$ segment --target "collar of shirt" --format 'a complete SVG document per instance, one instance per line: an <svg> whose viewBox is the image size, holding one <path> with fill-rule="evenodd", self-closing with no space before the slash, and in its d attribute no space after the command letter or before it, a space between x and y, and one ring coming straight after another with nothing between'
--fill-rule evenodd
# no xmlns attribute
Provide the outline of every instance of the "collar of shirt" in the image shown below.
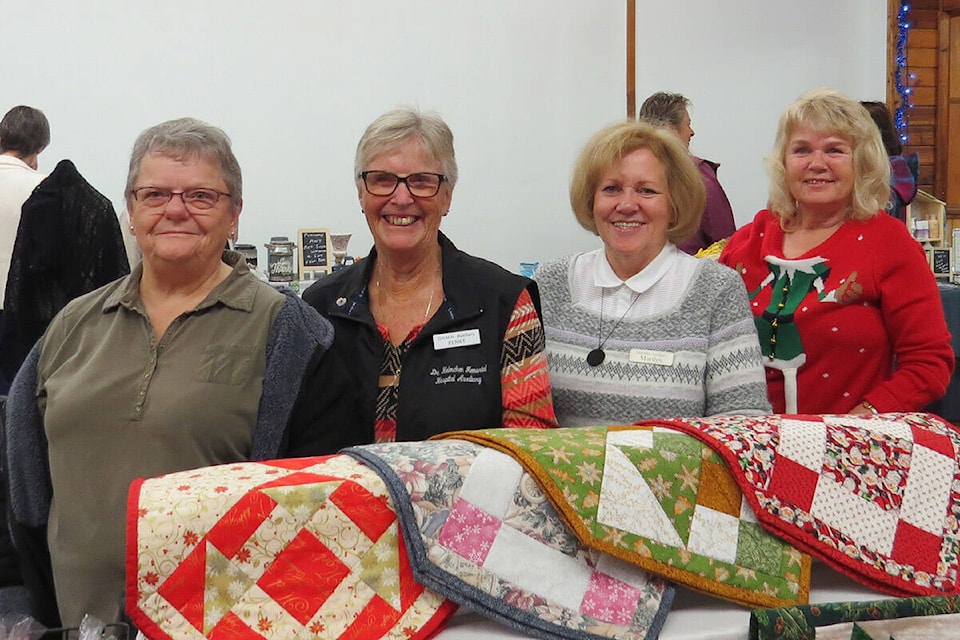
<svg viewBox="0 0 960 640"><path fill-rule="evenodd" d="M247 277L251 272L241 253L234 251L225 251L221 259L233 268L225 280L217 285L202 303L198 304L197 309L204 308L219 302L229 307L251 312L259 283L256 277ZM139 288L143 267L140 262L127 278L126 283L117 288L104 302L103 310L108 311L122 305L128 308L143 311Z"/></svg>
<svg viewBox="0 0 960 640"><path fill-rule="evenodd" d="M40 173L28 165L19 158L9 154L0 154L0 166L4 166L6 168L14 168L28 171L34 173Z"/></svg>
<svg viewBox="0 0 960 640"><path fill-rule="evenodd" d="M625 281L616 275L606 258L602 248L593 263L593 282L597 287L616 288L625 285L636 294L641 294L648 290L666 275L674 265L677 260L679 251L673 244L668 242L657 256L645 267L639 272Z"/></svg>

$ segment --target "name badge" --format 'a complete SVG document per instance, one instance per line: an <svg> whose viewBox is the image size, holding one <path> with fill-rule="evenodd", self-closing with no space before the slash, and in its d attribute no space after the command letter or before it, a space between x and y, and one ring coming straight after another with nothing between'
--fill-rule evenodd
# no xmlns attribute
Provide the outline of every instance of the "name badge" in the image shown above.
<svg viewBox="0 0 960 640"><path fill-rule="evenodd" d="M657 351L642 349L630 349L629 360L636 363L649 364L664 366L672 366L674 359L674 354L670 352Z"/></svg>
<svg viewBox="0 0 960 640"><path fill-rule="evenodd" d="M462 331L433 335L434 350L442 350L459 347L475 345L481 343L479 329L471 329Z"/></svg>

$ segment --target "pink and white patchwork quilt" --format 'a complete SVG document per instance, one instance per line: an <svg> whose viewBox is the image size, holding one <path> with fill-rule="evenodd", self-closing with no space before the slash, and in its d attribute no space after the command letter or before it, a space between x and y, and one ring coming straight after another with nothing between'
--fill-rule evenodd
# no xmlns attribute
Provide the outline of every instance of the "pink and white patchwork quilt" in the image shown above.
<svg viewBox="0 0 960 640"><path fill-rule="evenodd" d="M664 581L612 555L584 546L564 523L533 478L510 455L472 443L454 440L368 445L345 450L377 470L390 488L415 576L423 584L454 601L537 637L549 638L655 640L672 601L673 591Z"/></svg>

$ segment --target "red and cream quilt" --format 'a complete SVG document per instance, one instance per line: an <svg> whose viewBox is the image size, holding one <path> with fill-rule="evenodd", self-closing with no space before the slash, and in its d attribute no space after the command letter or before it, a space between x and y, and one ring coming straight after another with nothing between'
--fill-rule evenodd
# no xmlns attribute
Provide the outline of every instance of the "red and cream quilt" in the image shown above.
<svg viewBox="0 0 960 640"><path fill-rule="evenodd" d="M423 639L435 634L456 606L414 580L395 512L384 484L376 473L350 456L335 456L222 465L135 481L130 490L128 510L127 608L138 628L151 640L288 640L292 638L333 638L363 640L372 638Z"/></svg>
<svg viewBox="0 0 960 640"><path fill-rule="evenodd" d="M712 445L733 472L762 524L769 530L871 588L897 596L917 596L960 593L958 574L960 565L960 435L954 426L931 414L905 413L862 417L847 415L777 415L757 417L721 417L650 422L684 431Z"/></svg>

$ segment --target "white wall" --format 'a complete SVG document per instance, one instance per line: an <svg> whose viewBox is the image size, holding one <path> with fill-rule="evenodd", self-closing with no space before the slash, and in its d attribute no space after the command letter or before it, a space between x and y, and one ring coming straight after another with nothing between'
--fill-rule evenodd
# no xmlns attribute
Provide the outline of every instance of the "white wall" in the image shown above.
<svg viewBox="0 0 960 640"><path fill-rule="evenodd" d="M692 100L691 121L696 134L691 143L692 153L722 163L718 175L730 199L738 224L748 223L765 204L768 192L763 159L771 150L780 112L803 91L827 85L859 100L886 100L886 3L873 0L809 0L799 3L776 0L681 0L668 8L637 7L637 108L647 95L659 90L680 92ZM638 0L638 5L654 5L646 0Z"/></svg>
<svg viewBox="0 0 960 640"><path fill-rule="evenodd" d="M103 0L86 3L2 0L4 64L0 73L0 110L22 103L42 108L51 120L53 141L39 162L49 172L60 158L71 158L88 180L120 207L130 148L139 131L162 120L190 114L222 127L232 136L244 173L245 200L239 239L261 246L273 235L295 236L297 228L321 226L354 234L350 252L365 253L372 241L359 210L351 174L355 143L370 120L395 105L412 104L441 113L454 131L461 178L443 228L460 247L516 270L520 260L550 258L599 244L575 223L566 200L570 168L580 146L594 130L625 115L625 2L609 0L405 0L281 0L270 3L248 0L172 0L162 3ZM682 92L693 100L694 152L723 163L720 176L743 223L764 203L766 191L761 159L769 148L778 112L804 89L827 84L862 98L883 98L885 62L885 3L868 0L808 0L801 5L783 0L681 0L670 2L637 1L638 100L660 89Z"/></svg>

